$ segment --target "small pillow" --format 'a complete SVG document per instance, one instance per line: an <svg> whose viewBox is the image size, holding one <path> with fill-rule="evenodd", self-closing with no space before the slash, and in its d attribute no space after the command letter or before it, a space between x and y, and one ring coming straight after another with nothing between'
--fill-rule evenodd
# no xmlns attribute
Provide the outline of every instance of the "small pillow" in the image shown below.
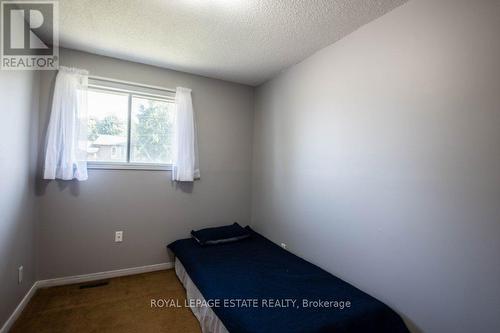
<svg viewBox="0 0 500 333"><path fill-rule="evenodd" d="M219 227L207 228L196 231L191 231L192 236L199 244L203 246L208 245L212 245L238 241L246 238L250 236L250 232L242 227L236 222L234 224L226 226Z"/></svg>

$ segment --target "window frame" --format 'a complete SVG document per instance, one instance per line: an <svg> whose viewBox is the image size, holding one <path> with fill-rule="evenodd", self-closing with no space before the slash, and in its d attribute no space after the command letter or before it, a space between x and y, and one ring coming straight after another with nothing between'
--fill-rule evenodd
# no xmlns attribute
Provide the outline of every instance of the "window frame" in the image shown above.
<svg viewBox="0 0 500 333"><path fill-rule="evenodd" d="M126 94L128 99L127 122L127 134L126 157L126 162L87 161L87 168L99 170L138 170L161 171L172 171L172 164L154 163L146 163L130 162L132 107L132 100L134 97L151 99L175 104L175 90L158 87L111 79L96 77L89 77L88 90L112 93Z"/></svg>

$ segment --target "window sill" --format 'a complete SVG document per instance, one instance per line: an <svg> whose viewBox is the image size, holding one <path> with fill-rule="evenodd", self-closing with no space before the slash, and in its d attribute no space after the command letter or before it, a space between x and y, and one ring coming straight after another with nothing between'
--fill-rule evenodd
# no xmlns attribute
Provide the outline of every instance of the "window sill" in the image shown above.
<svg viewBox="0 0 500 333"><path fill-rule="evenodd" d="M87 162L87 169L106 170L122 170L157 171L172 171L172 164L159 164L137 163L124 163L102 162Z"/></svg>

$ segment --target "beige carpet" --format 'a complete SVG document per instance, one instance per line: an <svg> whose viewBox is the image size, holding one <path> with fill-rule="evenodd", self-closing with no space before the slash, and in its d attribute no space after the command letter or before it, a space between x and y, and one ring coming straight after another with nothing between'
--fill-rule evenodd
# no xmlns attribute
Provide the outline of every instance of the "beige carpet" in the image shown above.
<svg viewBox="0 0 500 333"><path fill-rule="evenodd" d="M52 332L190 332L200 332L200 326L189 308L151 308L151 299L178 299L180 304L184 304L185 296L185 290L176 276L174 270L168 270L111 279L108 285L86 289L80 289L80 285L72 285L39 289L14 325L11 332L35 332L39 333Z"/></svg>

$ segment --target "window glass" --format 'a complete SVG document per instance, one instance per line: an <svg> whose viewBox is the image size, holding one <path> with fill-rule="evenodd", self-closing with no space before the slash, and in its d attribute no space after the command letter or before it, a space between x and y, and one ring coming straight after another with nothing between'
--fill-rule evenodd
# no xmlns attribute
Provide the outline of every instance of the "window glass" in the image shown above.
<svg viewBox="0 0 500 333"><path fill-rule="evenodd" d="M99 90L94 90L90 89L88 93L88 143L87 152L89 161L110 162L127 162L128 136L128 94L124 94Z"/></svg>
<svg viewBox="0 0 500 333"><path fill-rule="evenodd" d="M132 96L131 111L131 130L130 163L145 163L168 164L172 164L172 136L173 120L174 104L168 101L139 96Z"/></svg>

